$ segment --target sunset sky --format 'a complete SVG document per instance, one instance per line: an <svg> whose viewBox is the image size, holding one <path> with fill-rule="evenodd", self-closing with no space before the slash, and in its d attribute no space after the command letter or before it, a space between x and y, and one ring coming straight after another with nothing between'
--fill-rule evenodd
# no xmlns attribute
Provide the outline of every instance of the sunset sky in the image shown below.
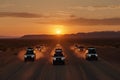
<svg viewBox="0 0 120 80"><path fill-rule="evenodd" d="M103 31L120 31L120 0L0 0L0 36L21 36L27 34L68 34L80 32L84 32Z"/></svg>

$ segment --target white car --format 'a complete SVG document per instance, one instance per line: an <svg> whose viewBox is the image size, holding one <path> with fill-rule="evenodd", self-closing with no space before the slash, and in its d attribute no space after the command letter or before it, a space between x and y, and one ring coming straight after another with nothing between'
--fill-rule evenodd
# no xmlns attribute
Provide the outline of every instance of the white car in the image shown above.
<svg viewBox="0 0 120 80"><path fill-rule="evenodd" d="M27 48L27 51L24 55L24 61L29 61L27 60L31 61L34 61L36 57L35 52L34 54L34 49L32 48Z"/></svg>
<svg viewBox="0 0 120 80"><path fill-rule="evenodd" d="M86 60L98 60L98 55L95 48L93 47L89 47L86 51Z"/></svg>

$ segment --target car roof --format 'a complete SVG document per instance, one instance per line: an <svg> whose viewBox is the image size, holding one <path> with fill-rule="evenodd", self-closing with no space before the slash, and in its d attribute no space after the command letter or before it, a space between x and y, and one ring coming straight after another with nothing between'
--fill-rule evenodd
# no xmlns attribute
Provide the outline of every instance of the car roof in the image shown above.
<svg viewBox="0 0 120 80"><path fill-rule="evenodd" d="M97 49L94 47L88 47L88 49Z"/></svg>
<svg viewBox="0 0 120 80"><path fill-rule="evenodd" d="M33 51L35 49L31 48L27 48L27 51Z"/></svg>
<svg viewBox="0 0 120 80"><path fill-rule="evenodd" d="M84 48L84 46L78 46L78 48Z"/></svg>
<svg viewBox="0 0 120 80"><path fill-rule="evenodd" d="M61 48L57 48L56 50L63 50Z"/></svg>
<svg viewBox="0 0 120 80"><path fill-rule="evenodd" d="M62 49L55 49L55 51L62 51Z"/></svg>
<svg viewBox="0 0 120 80"><path fill-rule="evenodd" d="M55 53L54 56L65 56L61 53Z"/></svg>
<svg viewBox="0 0 120 80"><path fill-rule="evenodd" d="M32 48L28 47L30 48L26 48L29 49L34 49Z"/></svg>

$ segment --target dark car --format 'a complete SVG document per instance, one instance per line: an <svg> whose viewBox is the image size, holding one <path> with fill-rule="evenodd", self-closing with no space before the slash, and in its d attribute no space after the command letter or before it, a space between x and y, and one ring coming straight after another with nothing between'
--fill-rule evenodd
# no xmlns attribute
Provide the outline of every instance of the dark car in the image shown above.
<svg viewBox="0 0 120 80"><path fill-rule="evenodd" d="M27 50L25 54L24 55L24 61L34 61L36 57L35 52L34 54L34 49L32 48L27 48Z"/></svg>
<svg viewBox="0 0 120 80"><path fill-rule="evenodd" d="M95 48L93 47L91 47L87 49L86 56L86 60L98 60L98 55Z"/></svg>
<svg viewBox="0 0 120 80"><path fill-rule="evenodd" d="M36 46L36 50L41 51L42 50L42 46Z"/></svg>
<svg viewBox="0 0 120 80"><path fill-rule="evenodd" d="M54 55L53 58L53 65L61 64L64 65L65 63L65 58L62 52L61 53L61 49L60 51L57 50Z"/></svg>
<svg viewBox="0 0 120 80"><path fill-rule="evenodd" d="M80 46L77 44L74 45L76 49L77 48Z"/></svg>
<svg viewBox="0 0 120 80"><path fill-rule="evenodd" d="M78 50L81 52L83 52L85 49L85 47L83 46L78 46Z"/></svg>

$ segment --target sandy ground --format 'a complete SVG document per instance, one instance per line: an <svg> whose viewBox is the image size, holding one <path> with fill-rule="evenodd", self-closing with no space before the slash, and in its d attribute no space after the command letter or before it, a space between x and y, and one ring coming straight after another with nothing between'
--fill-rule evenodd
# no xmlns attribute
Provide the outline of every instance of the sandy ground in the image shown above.
<svg viewBox="0 0 120 80"><path fill-rule="evenodd" d="M119 56L116 54L120 51L119 49L103 48L97 48L100 59L97 61L87 61L83 58L80 58L83 56L82 53L76 52L76 51L71 49L71 46L65 43L63 44L61 44L65 55L66 55L66 64L64 65L58 65L54 66L51 61L54 50L56 46L57 45L49 45L45 51L43 52L36 51L36 55L38 56L37 60L34 62L24 62L23 60L23 56L25 52L24 48L22 49L15 50L13 51L9 50L5 52L0 55L0 80L120 80L120 75L119 77L120 72L118 60L117 60ZM115 66L112 64L116 64ZM114 57L113 55L114 53Z"/></svg>
<svg viewBox="0 0 120 80"><path fill-rule="evenodd" d="M119 52L120 54L120 48L110 47L94 46L93 44L93 47L95 47L98 55L99 57L99 59L101 59L105 61L110 63L112 65L116 67L120 67L120 62L119 64L120 59L119 55L120 56ZM70 48L73 52L74 50L75 55L80 58L83 59L85 59L85 51L81 51L83 52L79 51L79 49L75 48L73 44L71 47L70 45ZM83 46L87 48L89 46Z"/></svg>

